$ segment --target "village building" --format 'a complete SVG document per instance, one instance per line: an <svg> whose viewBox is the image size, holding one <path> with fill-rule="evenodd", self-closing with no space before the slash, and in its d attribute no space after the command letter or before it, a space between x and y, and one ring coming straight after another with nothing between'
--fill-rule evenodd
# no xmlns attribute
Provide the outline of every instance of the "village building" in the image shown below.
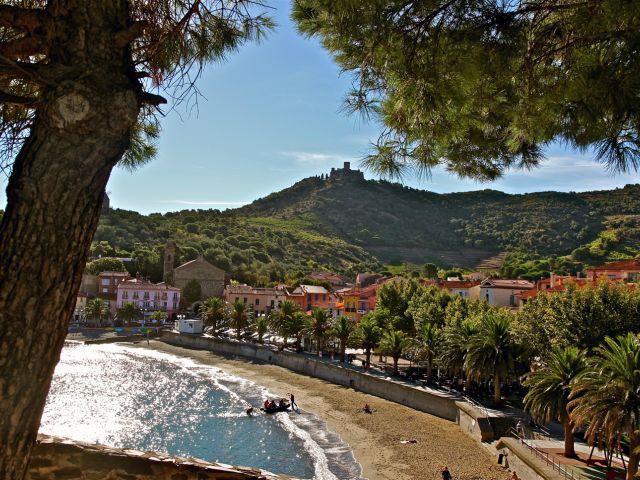
<svg viewBox="0 0 640 480"><path fill-rule="evenodd" d="M519 306L519 295L523 292L531 290L535 288L535 284L527 280L500 279L486 278L479 286L479 298L486 301L492 305L504 307L515 308Z"/></svg>
<svg viewBox="0 0 640 480"><path fill-rule="evenodd" d="M480 289L481 281L452 280L445 280L438 283L435 285L446 290L452 295L459 296L468 300L477 300L480 296Z"/></svg>
<svg viewBox="0 0 640 480"><path fill-rule="evenodd" d="M118 309L123 307L127 303L133 303L136 308L142 312L144 316L150 315L155 311L162 311L167 313L169 317L179 311L181 292L179 288L163 283L156 284L144 279L136 278L120 282L117 287L117 291L116 304Z"/></svg>
<svg viewBox="0 0 640 480"><path fill-rule="evenodd" d="M611 280L622 280L630 283L640 281L640 257L634 259L626 260L610 263L596 267L591 267L586 269L586 275L588 279L593 280L604 278Z"/></svg>
<svg viewBox="0 0 640 480"><path fill-rule="evenodd" d="M201 293L201 299L205 299L209 297L222 297L225 285L226 275L223 270L213 265L200 256L193 260L187 262L174 268L176 253L176 244L172 241L168 241L165 247L164 256L164 282L183 290L188 283L195 281L200 285Z"/></svg>
<svg viewBox="0 0 640 480"><path fill-rule="evenodd" d="M333 301L333 298L326 288L321 286L307 285L301 285L287 294L287 299L291 300L297 303L301 310L308 312L314 308L329 309L329 303Z"/></svg>
<svg viewBox="0 0 640 480"><path fill-rule="evenodd" d="M373 284L377 281L383 278L383 275L377 273L369 272L364 273L358 273L356 277L356 286L361 287L365 287Z"/></svg>
<svg viewBox="0 0 640 480"><path fill-rule="evenodd" d="M321 282L325 282L329 284L333 289L343 287L347 284L344 278L336 274L329 272L313 272L307 276L309 279Z"/></svg>
<svg viewBox="0 0 640 480"><path fill-rule="evenodd" d="M223 298L227 303L232 304L238 301L243 302L255 316L263 316L268 315L282 303L287 297L287 291L283 288L259 288L242 284L240 285L229 285L225 287L223 294Z"/></svg>
<svg viewBox="0 0 640 480"><path fill-rule="evenodd" d="M109 304L109 310L111 315L115 315L117 311L117 304L116 300L117 296L117 287L123 282L131 278L131 275L127 272L104 271L96 276L96 281L97 297L100 298Z"/></svg>

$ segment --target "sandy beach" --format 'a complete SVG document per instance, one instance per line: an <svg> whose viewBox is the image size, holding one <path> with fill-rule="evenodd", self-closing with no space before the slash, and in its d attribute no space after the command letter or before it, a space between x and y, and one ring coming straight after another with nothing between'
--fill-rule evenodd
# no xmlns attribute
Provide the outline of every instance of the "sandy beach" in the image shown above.
<svg viewBox="0 0 640 480"><path fill-rule="evenodd" d="M321 380L300 375L281 367L238 359L225 358L207 351L193 350L168 345L158 341L152 341L148 347L145 341L136 345L142 348L151 348L172 354L191 358L199 362L216 366L227 372L253 381L266 387L275 394L284 397L289 392L293 392L301 409L312 413L325 421L329 429L339 434L352 449L356 459L362 465L364 477L370 480L436 480L441 478L440 473L444 465L448 466L454 480L473 479L507 479L511 476L498 465L489 451L463 433L455 423L359 392ZM375 409L374 414L366 414L360 411L365 402ZM415 443L401 443L406 440L415 440Z"/></svg>

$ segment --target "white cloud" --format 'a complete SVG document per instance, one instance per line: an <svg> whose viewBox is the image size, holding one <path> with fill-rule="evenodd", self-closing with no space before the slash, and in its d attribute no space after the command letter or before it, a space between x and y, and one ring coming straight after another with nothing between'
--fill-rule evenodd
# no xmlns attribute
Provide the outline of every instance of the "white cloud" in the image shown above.
<svg viewBox="0 0 640 480"><path fill-rule="evenodd" d="M354 157L340 154L297 151L286 151L280 153L286 157L293 158L298 164L315 165L336 164L347 161L355 162L359 160Z"/></svg>

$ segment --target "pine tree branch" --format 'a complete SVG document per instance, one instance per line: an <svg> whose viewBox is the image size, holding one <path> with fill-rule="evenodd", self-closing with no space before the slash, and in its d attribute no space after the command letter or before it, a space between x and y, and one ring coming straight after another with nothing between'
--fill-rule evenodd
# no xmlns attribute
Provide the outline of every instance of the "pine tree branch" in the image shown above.
<svg viewBox="0 0 640 480"><path fill-rule="evenodd" d="M131 24L127 29L121 31L116 34L116 45L121 48L125 46L132 41L142 36L145 28L148 28L149 22L137 21Z"/></svg>
<svg viewBox="0 0 640 480"><path fill-rule="evenodd" d="M0 26L19 29L28 32L32 32L43 25L43 19L46 14L44 10L24 8L8 5L0 5Z"/></svg>
<svg viewBox="0 0 640 480"><path fill-rule="evenodd" d="M167 103L167 100L163 97L159 95L154 94L147 92L141 92L139 95L139 100L144 104L156 106Z"/></svg>
<svg viewBox="0 0 640 480"><path fill-rule="evenodd" d="M48 49L46 44L38 38L29 36L30 37L23 37L0 44L0 54L11 59L16 59L35 55L46 54Z"/></svg>
<svg viewBox="0 0 640 480"><path fill-rule="evenodd" d="M35 106L37 102L37 99L30 97L26 97L15 95L0 91L0 103L5 104L17 105L24 106L28 107Z"/></svg>
<svg viewBox="0 0 640 480"><path fill-rule="evenodd" d="M43 66L35 63L21 62L12 60L0 54L0 75L2 75L13 78L18 78L39 84L45 83L41 76L41 71Z"/></svg>

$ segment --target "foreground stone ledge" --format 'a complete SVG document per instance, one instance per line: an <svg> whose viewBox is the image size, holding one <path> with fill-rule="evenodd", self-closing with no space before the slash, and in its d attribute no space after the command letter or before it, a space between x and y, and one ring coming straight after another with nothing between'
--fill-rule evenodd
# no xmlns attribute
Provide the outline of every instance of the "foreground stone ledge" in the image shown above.
<svg viewBox="0 0 640 480"><path fill-rule="evenodd" d="M199 459L176 457L150 452L145 452L129 449L121 449L40 434L33 452L27 478L29 480L197 480L296 480L292 477L276 475L260 469L234 466L217 463L210 463Z"/></svg>

